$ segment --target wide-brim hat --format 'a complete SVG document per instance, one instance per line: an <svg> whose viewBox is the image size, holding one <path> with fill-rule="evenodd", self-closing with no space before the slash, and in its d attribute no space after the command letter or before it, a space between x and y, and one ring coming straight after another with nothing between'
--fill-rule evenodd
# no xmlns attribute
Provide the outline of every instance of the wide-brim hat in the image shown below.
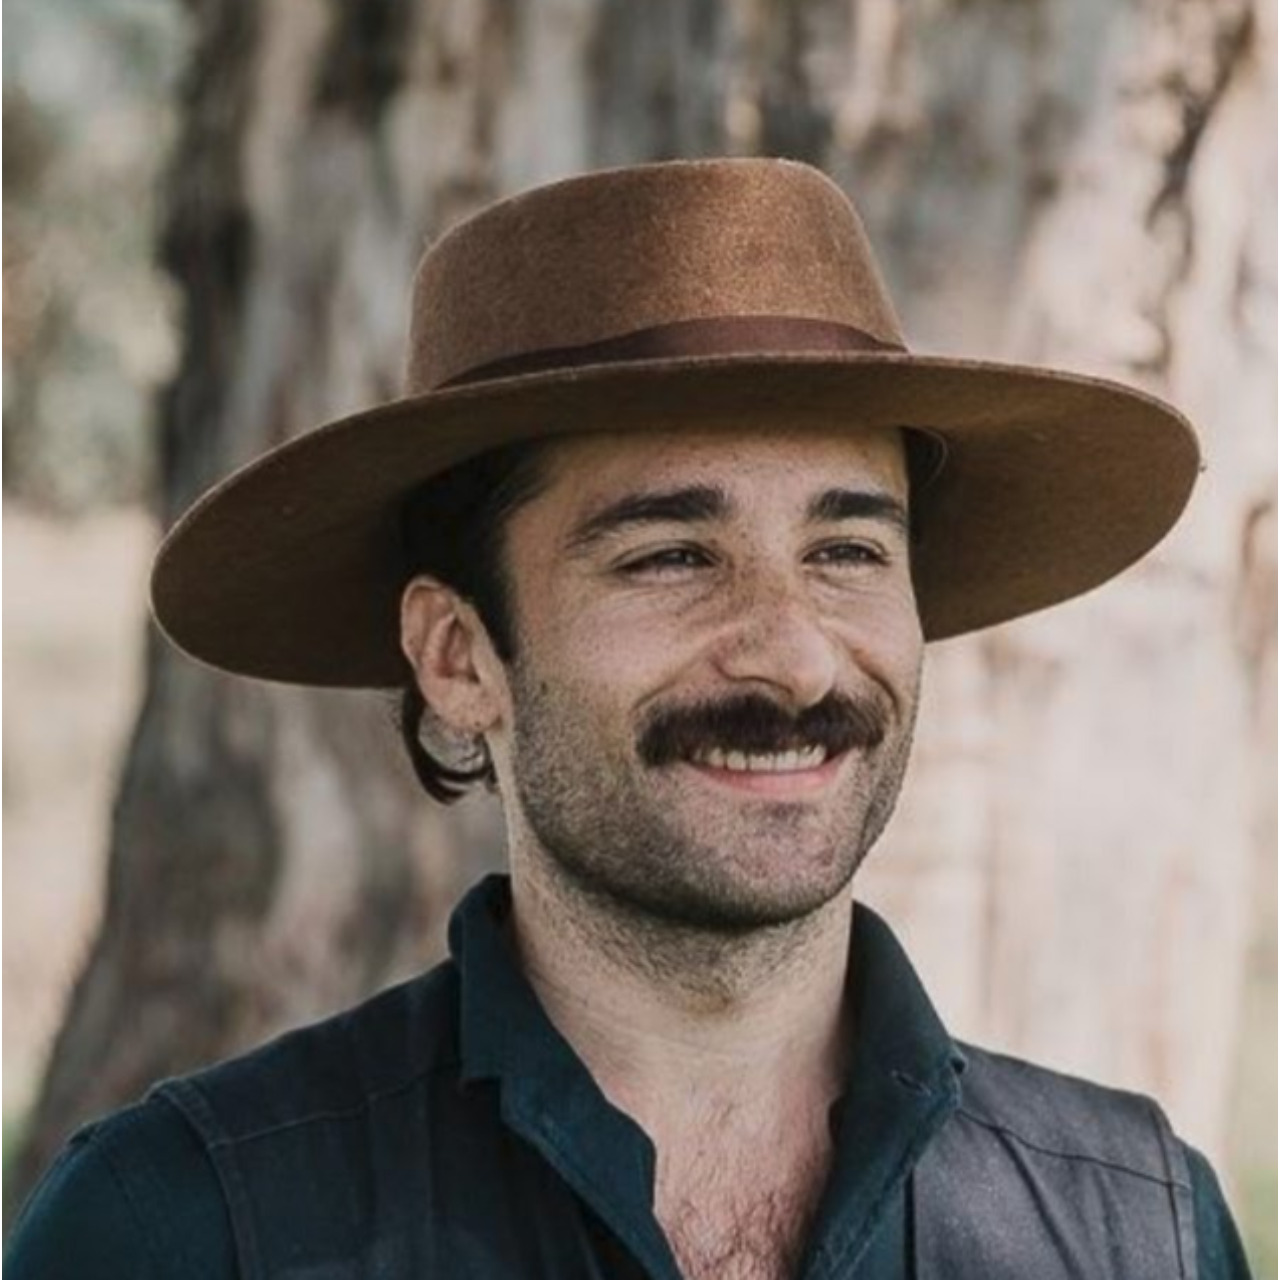
<svg viewBox="0 0 1280 1280"><path fill-rule="evenodd" d="M574 177L494 204L449 231L424 255L414 283L404 397L343 418L278 446L210 490L177 522L159 550L152 577L152 605L160 626L179 647L213 666L264 679L328 686L385 687L403 684L409 673L399 645L399 599L408 573L401 520L406 501L423 483L476 454L511 442L560 434L681 429L915 429L940 442L940 466L913 494L913 574L924 635L935 640L998 623L1086 592L1138 560L1171 528L1188 499L1200 462L1194 431L1184 417L1156 397L1108 380L1018 365L910 353L858 217L844 193L817 170L791 161L744 159L647 165Z"/></svg>

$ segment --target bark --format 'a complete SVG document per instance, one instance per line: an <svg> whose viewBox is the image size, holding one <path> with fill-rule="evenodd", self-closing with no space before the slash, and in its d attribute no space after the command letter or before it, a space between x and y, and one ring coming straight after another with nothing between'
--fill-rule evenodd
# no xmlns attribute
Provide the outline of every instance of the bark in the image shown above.
<svg viewBox="0 0 1280 1280"><path fill-rule="evenodd" d="M1275 840L1259 819L1269 787L1252 762L1274 759L1274 740L1255 699L1273 659L1274 612L1264 627L1275 570L1257 562L1254 525L1271 510L1275 468L1269 428L1275 409L1269 354L1274 347L1274 167L1250 160L1274 110L1269 14L1230 0L1198 5L1156 3L1056 14L1057 28L1039 33L1067 51L1075 23L1082 60L1073 67L1069 56L1034 64L1066 72L1053 92L1044 78L1016 134L1054 140L1054 161L1024 194L1003 298L986 286L993 335L1010 356L1117 376L1171 397L1199 424L1209 465L1186 521L1156 554L1114 587L1070 606L937 651L916 786L924 805L907 813L878 864L885 900L914 920L929 969L968 1033L1099 1078L1156 1092L1191 1139L1218 1154L1225 1134L1240 1013L1247 939L1271 922L1251 909ZM959 825L952 820L971 788L983 797ZM985 292L966 268L962 297ZM995 269L978 251L978 275Z"/></svg>
<svg viewBox="0 0 1280 1280"><path fill-rule="evenodd" d="M140 1094L152 1081L211 1060L335 1008L420 967L440 952L440 926L463 881L498 855L493 816L475 812L447 824L422 806L395 747L388 701L237 682L184 660L153 634L147 646L147 689L124 769L113 819L104 922L70 1000L12 1184L16 1199L75 1124ZM163 514L167 522L210 482L272 444L362 402L391 396L398 377L398 328L408 270L425 228L401 217L402 190L390 178L379 122L406 75L408 5L325 6L213 0L194 9L198 33L184 99L184 129L172 165L162 257L185 297L185 339L180 371L159 408Z"/></svg>
<svg viewBox="0 0 1280 1280"><path fill-rule="evenodd" d="M1270 519L1274 261L1267 220L1275 211L1266 107L1275 85L1271 11L1241 0L1032 0L809 0L805 3L587 0L322 3L318 0L200 0L163 254L187 301L183 366L159 410L166 518L215 477L282 438L395 392L409 275L424 239L490 196L587 167L679 155L765 151L816 161L856 194L917 348L1035 360L1121 375L1170 394L1200 419L1213 466L1186 527L1126 583L1048 616L935 649L913 782L863 889L901 924L956 1031L1163 1095L1192 1137L1213 1150L1222 1132L1255 866L1266 841L1266 775L1248 763L1275 747L1252 701L1274 667L1273 568L1258 551L1257 529ZM135 1094L158 1076L219 1056L343 1003L429 959L455 892L497 854L495 812L484 804L447 818L414 803L377 699L253 686L197 668L151 640L147 687L114 815L106 918L70 1003L14 1190L26 1185L73 1124Z"/></svg>

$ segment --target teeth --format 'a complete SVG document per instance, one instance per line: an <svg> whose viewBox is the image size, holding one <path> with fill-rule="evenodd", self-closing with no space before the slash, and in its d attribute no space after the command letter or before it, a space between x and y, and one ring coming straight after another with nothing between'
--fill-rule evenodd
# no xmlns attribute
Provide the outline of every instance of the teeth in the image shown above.
<svg viewBox="0 0 1280 1280"><path fill-rule="evenodd" d="M740 772L765 772L774 773L795 772L817 768L825 762L827 755L825 747L815 746L801 750L794 749L777 753L757 753L747 754L737 751L725 752L719 748L710 748L697 754L694 762L714 768Z"/></svg>

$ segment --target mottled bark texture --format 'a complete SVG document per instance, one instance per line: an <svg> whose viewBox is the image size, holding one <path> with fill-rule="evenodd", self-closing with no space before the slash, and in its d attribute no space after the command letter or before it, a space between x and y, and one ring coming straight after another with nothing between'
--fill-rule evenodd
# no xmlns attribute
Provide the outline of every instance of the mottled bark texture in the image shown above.
<svg viewBox="0 0 1280 1280"><path fill-rule="evenodd" d="M857 195L917 348L1048 361L1122 376L1173 396L1200 420L1211 465L1186 526L1125 583L1045 617L939 647L932 655L918 758L900 817L869 870L864 891L901 923L956 1030L1114 1081L1159 1090L1192 1138L1214 1150L1223 1131L1254 877L1267 844L1266 757L1275 739L1254 701L1274 678L1274 566L1257 531L1273 526L1274 240L1272 0L806 0L646 0L420 0L198 0L183 134L173 160L163 257L185 295L186 337L182 367L160 410L166 517L232 465L320 421L395 392L410 268L425 239L487 197L590 166L672 156L765 151L816 161ZM25 1184L74 1123L138 1093L149 1082L350 1000L427 958L452 895L496 847L492 808L443 818L413 803L377 699L253 687L198 668L152 641L147 690L115 811L106 919L69 1005L16 1184Z"/></svg>

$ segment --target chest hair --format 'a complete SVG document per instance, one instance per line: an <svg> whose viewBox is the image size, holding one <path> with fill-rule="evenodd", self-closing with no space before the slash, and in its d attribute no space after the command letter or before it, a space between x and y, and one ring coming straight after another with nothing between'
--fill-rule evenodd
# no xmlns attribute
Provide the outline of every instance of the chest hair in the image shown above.
<svg viewBox="0 0 1280 1280"><path fill-rule="evenodd" d="M664 1161L660 1153L656 1210L686 1280L790 1280L797 1275L830 1166L830 1142L824 1127L800 1125L787 1136L763 1132L735 1136L730 1125L673 1161Z"/></svg>

